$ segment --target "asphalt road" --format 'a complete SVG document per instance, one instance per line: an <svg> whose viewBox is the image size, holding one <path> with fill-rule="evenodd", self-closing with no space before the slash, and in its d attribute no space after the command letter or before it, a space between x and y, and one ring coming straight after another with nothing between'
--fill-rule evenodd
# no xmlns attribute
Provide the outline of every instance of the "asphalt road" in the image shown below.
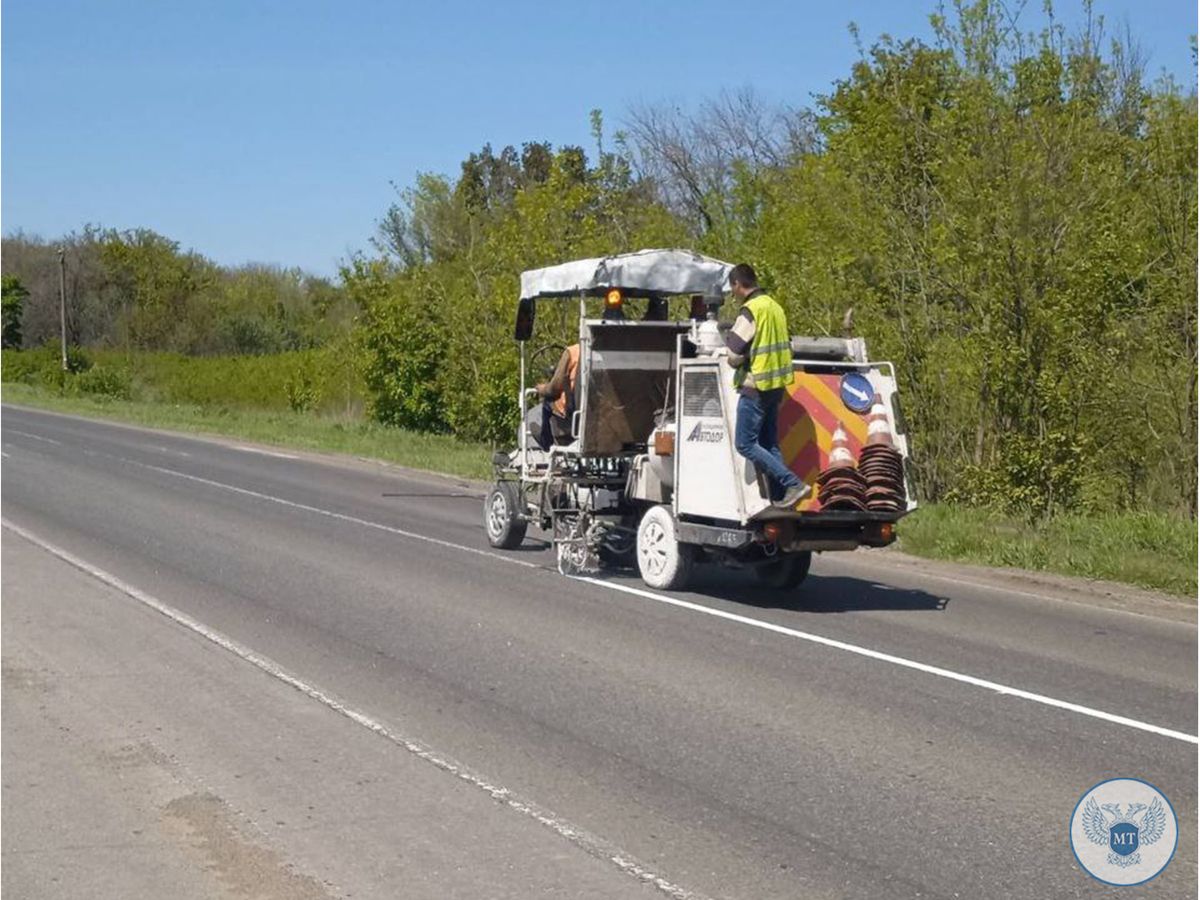
<svg viewBox="0 0 1200 900"><path fill-rule="evenodd" d="M691 594L647 593L632 575L588 582L560 577L545 546L534 539L512 554L487 550L478 489L364 463L341 464L5 407L2 420L4 890L15 896L428 896L991 897L1196 896L1197 640L1195 624L950 578L939 567L897 567L861 554L819 557L797 609L754 590L743 576L712 571ZM1180 819L1179 852L1162 876L1143 888L1107 888L1080 871L1067 842L1067 821L1084 790L1117 775L1144 778L1168 795Z"/></svg>

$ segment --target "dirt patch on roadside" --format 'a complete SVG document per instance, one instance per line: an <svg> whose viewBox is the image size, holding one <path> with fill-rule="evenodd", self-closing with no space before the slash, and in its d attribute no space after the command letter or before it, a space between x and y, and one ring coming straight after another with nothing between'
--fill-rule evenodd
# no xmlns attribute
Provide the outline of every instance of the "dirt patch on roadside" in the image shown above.
<svg viewBox="0 0 1200 900"><path fill-rule="evenodd" d="M234 896L252 897L258 900L330 900L333 896L319 880L297 873L274 851L252 843L244 838L234 824L233 814L218 796L206 794L191 794L173 799L162 811L168 828L181 832L186 842L202 859L203 863Z"/></svg>

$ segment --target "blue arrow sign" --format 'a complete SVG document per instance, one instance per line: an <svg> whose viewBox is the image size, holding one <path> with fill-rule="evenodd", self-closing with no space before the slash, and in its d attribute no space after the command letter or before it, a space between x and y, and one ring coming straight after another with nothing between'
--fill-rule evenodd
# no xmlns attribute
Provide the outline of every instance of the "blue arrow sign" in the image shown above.
<svg viewBox="0 0 1200 900"><path fill-rule="evenodd" d="M874 396L874 389L867 377L860 372L852 372L843 375L840 387L840 396L846 407L857 413L865 413L870 410Z"/></svg>

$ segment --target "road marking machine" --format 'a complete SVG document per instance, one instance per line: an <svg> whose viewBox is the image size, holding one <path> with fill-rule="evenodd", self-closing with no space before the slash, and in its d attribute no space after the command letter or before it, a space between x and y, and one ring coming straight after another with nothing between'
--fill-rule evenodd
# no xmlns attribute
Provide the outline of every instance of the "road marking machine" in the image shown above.
<svg viewBox="0 0 1200 900"><path fill-rule="evenodd" d="M895 540L895 522L916 507L908 469L908 447L892 363L869 360L863 338L791 337L794 378L779 409L780 448L784 461L813 491L792 510L773 507L764 478L734 448L738 392L717 315L728 289L729 264L687 250L648 250L603 258L581 260L522 273L515 337L520 349L521 424L515 450L495 454L496 482L485 500L484 523L491 546L510 549L520 545L530 524L551 535L561 573L576 574L635 564L647 586L682 590L700 561L750 569L764 586L785 590L797 587L807 574L813 552L884 546ZM529 353L539 301L578 301L578 365L568 413L552 431L536 427L539 398L527 381L530 363L548 347ZM690 297L690 319L667 320L670 298ZM643 300L646 314L635 322L624 313ZM588 316L603 305L602 317Z"/></svg>

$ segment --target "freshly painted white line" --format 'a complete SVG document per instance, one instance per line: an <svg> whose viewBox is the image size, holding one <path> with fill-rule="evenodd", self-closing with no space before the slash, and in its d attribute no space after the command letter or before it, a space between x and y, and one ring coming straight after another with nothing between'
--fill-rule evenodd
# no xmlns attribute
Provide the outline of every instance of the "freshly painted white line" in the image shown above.
<svg viewBox="0 0 1200 900"><path fill-rule="evenodd" d="M1141 721L954 671L815 634L798 630L626 585L584 576L577 579L588 583L697 612L848 652L853 654L992 691L1002 695L1014 697L1193 744L1200 744L1200 737Z"/></svg>
<svg viewBox="0 0 1200 900"><path fill-rule="evenodd" d="M54 445L61 446L63 442L15 429L10 428L6 430L10 433L19 435L38 441Z"/></svg>
<svg viewBox="0 0 1200 900"><path fill-rule="evenodd" d="M348 705L345 701L290 672L270 658L257 652L110 573L53 544L6 519L0 519L3 527L31 542L67 563L181 625L330 709L384 738L408 752L484 792L510 809L541 824L595 858L611 863L627 874L678 900L706 900L703 896L672 883L646 867L628 854L555 814L474 773L457 761L396 732L380 721Z"/></svg>
<svg viewBox="0 0 1200 900"><path fill-rule="evenodd" d="M588 577L577 577L578 580L611 590L630 594L707 615L852 653L857 655L1028 701L1200 746L1200 737L1142 721L913 660L815 634L614 582ZM133 465L240 494L461 551L496 559L511 564L537 569L543 568L535 563L406 531L370 521L157 466L117 457Z"/></svg>
<svg viewBox="0 0 1200 900"><path fill-rule="evenodd" d="M121 457L112 457L123 462L172 476L297 509L362 526L379 530L416 540L456 550L483 556L511 564L531 568L540 568L538 564L493 552L466 546L348 515L262 493L166 468Z"/></svg>
<svg viewBox="0 0 1200 900"><path fill-rule="evenodd" d="M295 460L300 458L295 455L248 446L242 445L231 445L232 449L267 456L285 459Z"/></svg>

